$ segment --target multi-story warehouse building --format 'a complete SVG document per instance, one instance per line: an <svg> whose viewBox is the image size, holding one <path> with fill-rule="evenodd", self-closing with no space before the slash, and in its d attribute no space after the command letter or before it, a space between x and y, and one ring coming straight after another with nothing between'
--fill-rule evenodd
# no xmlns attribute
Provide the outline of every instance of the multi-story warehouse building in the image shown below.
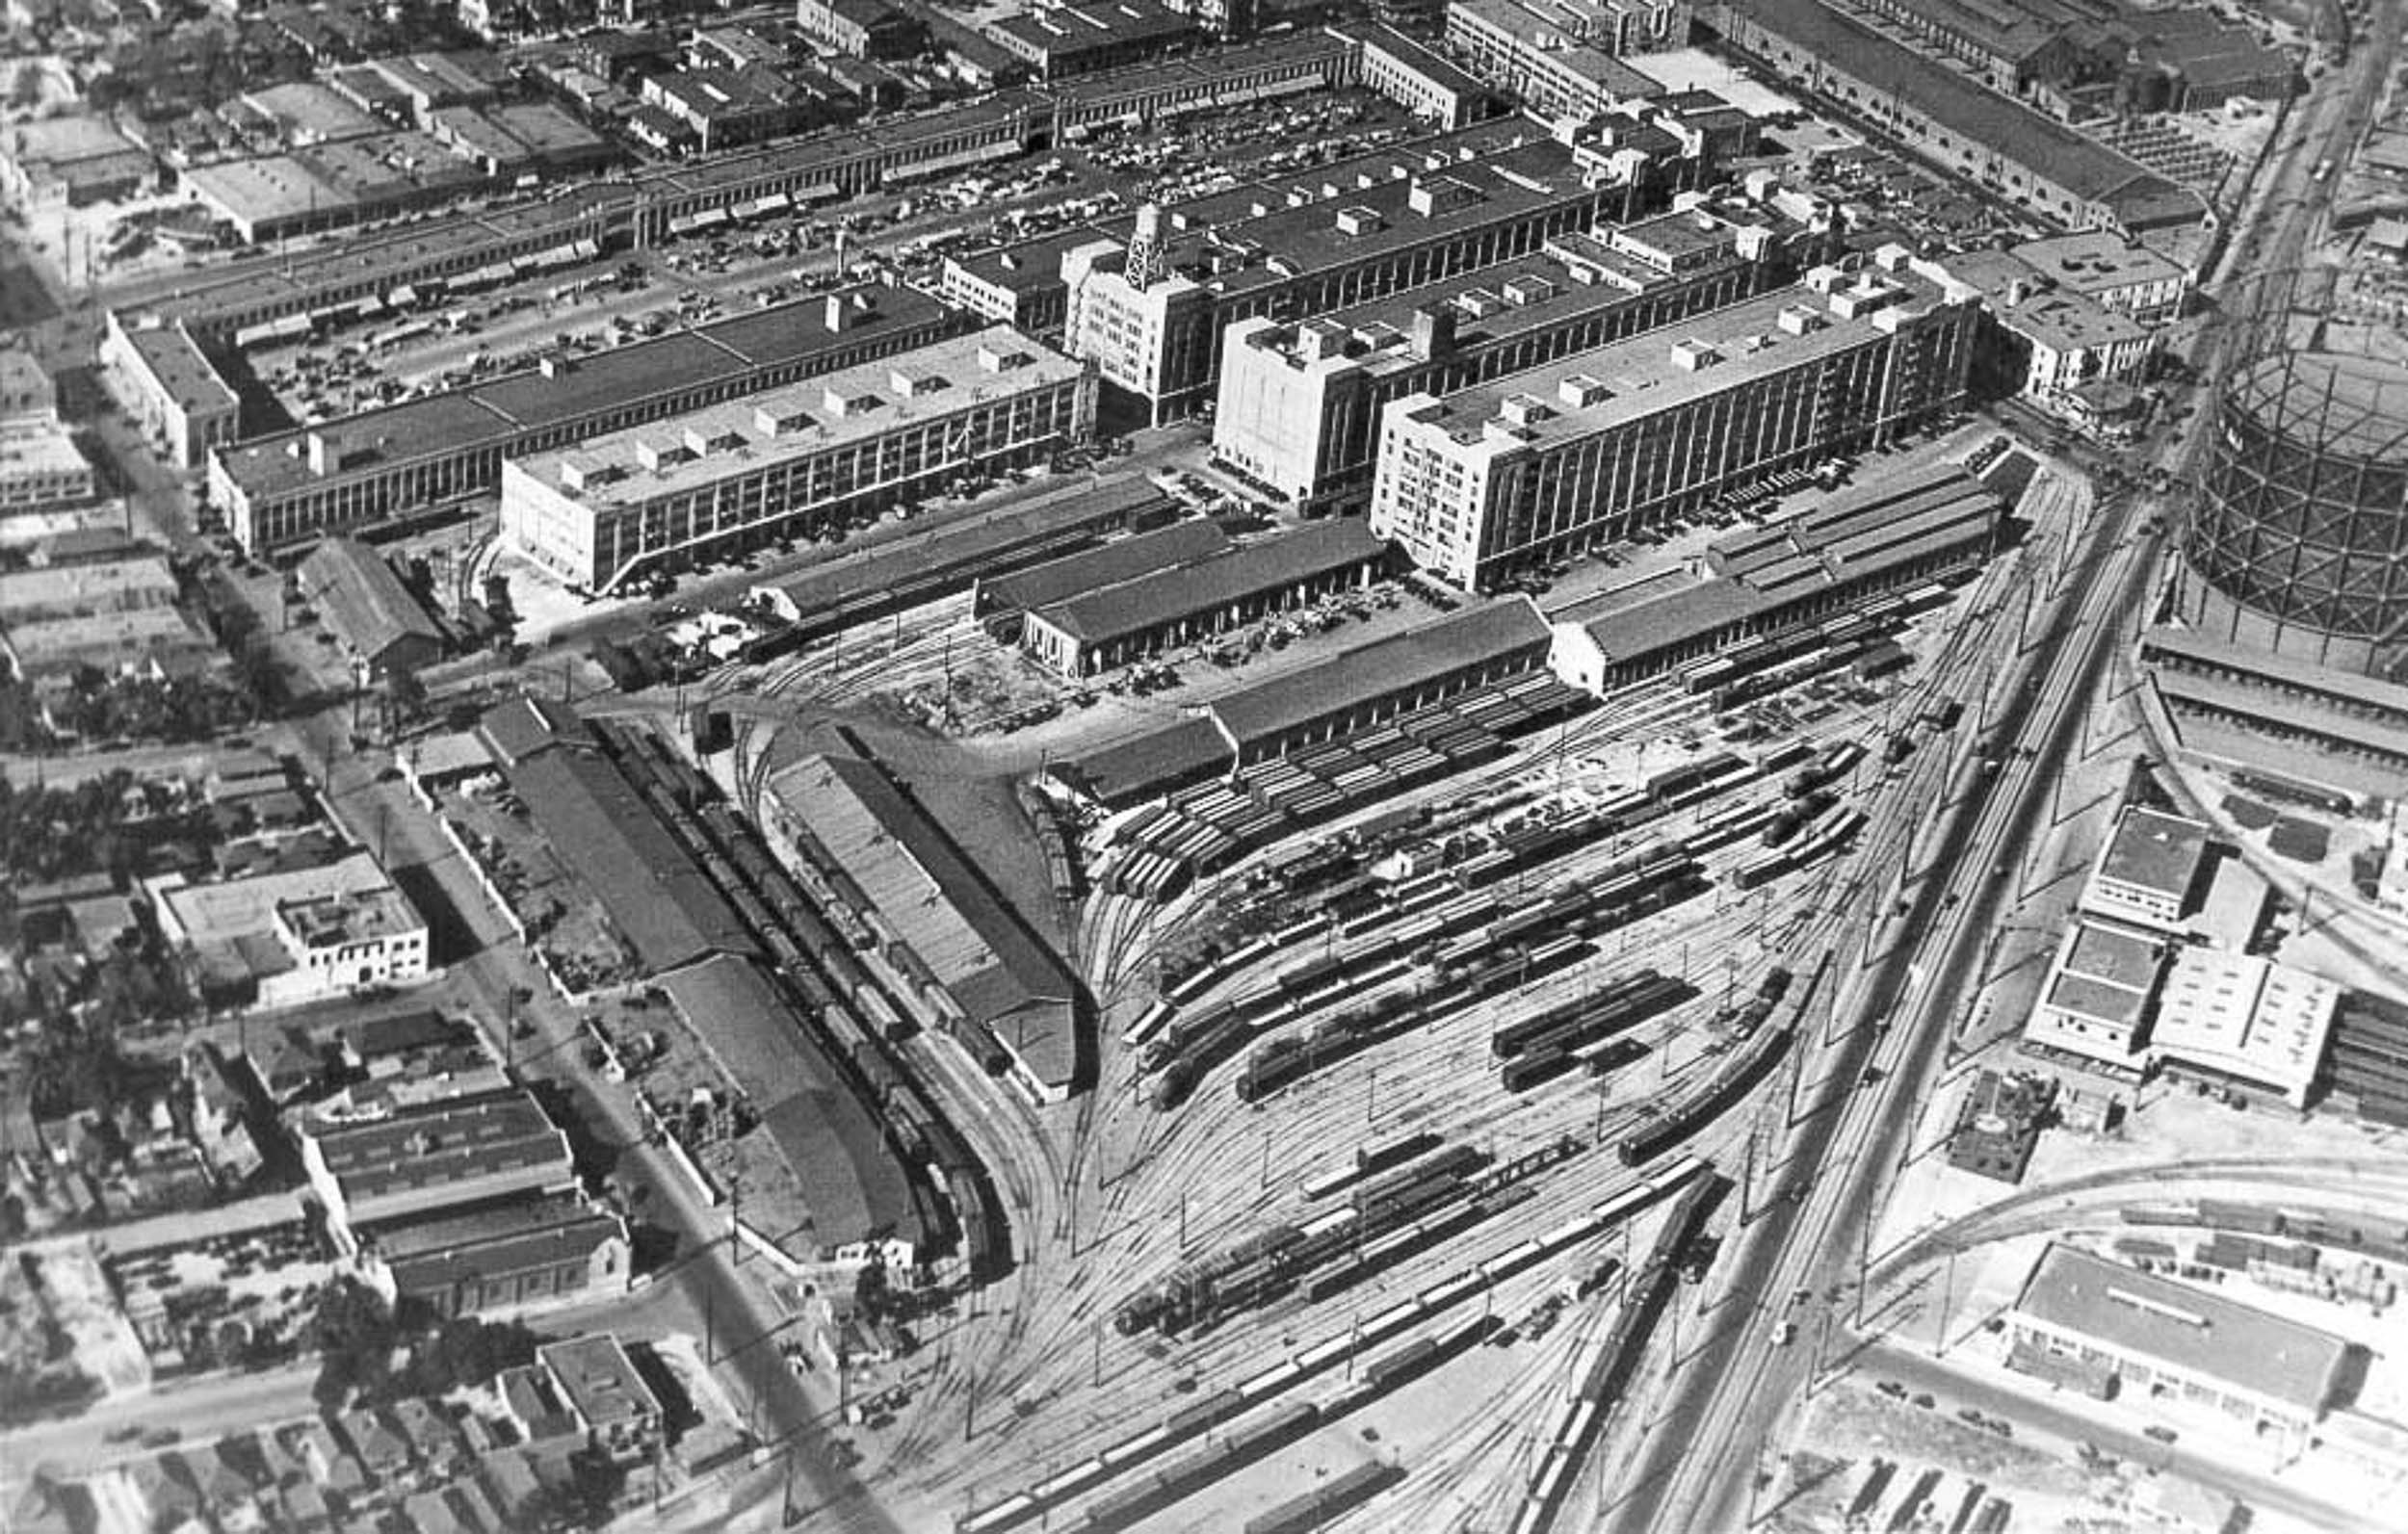
<svg viewBox="0 0 2408 1534"><path fill-rule="evenodd" d="M1332 37L1352 43L1359 52L1360 83L1413 112L1416 117L1447 129L1460 128L1491 113L1496 100L1481 82L1433 50L1392 26L1364 21L1332 31Z"/></svg>
<svg viewBox="0 0 2408 1534"><path fill-rule="evenodd" d="M798 0L796 17L798 29L814 42L849 57L892 60L907 59L917 54L928 40L925 29L911 16L881 0Z"/></svg>
<svg viewBox="0 0 2408 1534"><path fill-rule="evenodd" d="M1214 429L1214 451L1224 465L1300 507L1345 506L1367 499L1381 411L1388 403L1417 392L1440 395L1740 301L1804 269L1795 253L1822 243L1817 233L1751 204L1704 202L1630 225L1557 236L1541 252L1292 325L1258 317L1233 325L1224 344Z"/></svg>
<svg viewBox="0 0 2408 1534"><path fill-rule="evenodd" d="M1443 42L1475 75L1521 100L1528 108L1551 117L1591 117L1663 93L1662 84L1622 61L1623 56L1681 47L1687 42L1693 15L1687 0L1448 0Z"/></svg>
<svg viewBox="0 0 2408 1534"><path fill-rule="evenodd" d="M70 431L56 418L22 417L0 426L0 516L90 501L96 495L92 467L76 446Z"/></svg>
<svg viewBox="0 0 2408 1534"><path fill-rule="evenodd" d="M1062 257L1069 297L1065 334L1068 351L1098 365L1112 414L1155 423L1191 411L1211 398L1223 330L1238 320L1272 313L1320 313L1537 251L1551 236L1588 227L1608 204L1622 205L1622 191L1591 178L1568 146L1533 136L1526 126L1499 123L1320 171L1280 195L1250 187L1172 211L1147 206L1126 240L1100 239Z"/></svg>
<svg viewBox="0 0 2408 1534"><path fill-rule="evenodd" d="M2091 229L2028 242L2013 248L2012 254L2044 278L2068 291L2079 293L2107 309L2127 315L2145 325L2160 324L2178 318L2196 275L2179 262L2103 229Z"/></svg>
<svg viewBox="0 0 2408 1534"><path fill-rule="evenodd" d="M983 23L979 30L994 44L1027 65L1039 78L1051 80L1106 69L1144 60L1199 40L1195 23L1151 0L1084 0L1077 4L1057 4Z"/></svg>
<svg viewBox="0 0 2408 1534"><path fill-rule="evenodd" d="M1336 33L1291 33L1243 47L1213 51L1086 76L1049 86L1044 93L1054 104L1052 126L1058 139L1077 136L1083 130L1104 123L1145 124L1191 112L1224 109L1355 83L1364 44ZM1383 71L1377 81L1367 77L1361 83L1395 97L1407 84L1400 74Z"/></svg>
<svg viewBox="0 0 2408 1534"><path fill-rule="evenodd" d="M569 582L600 590L791 535L831 533L965 474L1042 460L1092 434L1095 388L1091 373L1004 325L895 357L564 448L510 458L503 468L501 533L509 546Z"/></svg>
<svg viewBox="0 0 2408 1534"><path fill-rule="evenodd" d="M549 449L928 344L958 329L960 322L934 299L912 290L860 287L506 377L219 449L210 458L208 495L242 546L254 554L275 554L327 533L346 533L489 492L498 482L504 458Z"/></svg>
<svg viewBox="0 0 2408 1534"><path fill-rule="evenodd" d="M1772 472L1883 441L1963 402L1977 310L1971 292L1917 273L1901 247L1886 247L1859 271L1819 266L1801 284L1700 317L1674 334L1647 333L1446 396L1412 394L1385 408L1371 510L1372 525L1430 572L1463 586L1488 588L1515 568L1551 560L1662 521Z"/></svg>
<svg viewBox="0 0 2408 1534"><path fill-rule="evenodd" d="M2200 197L2104 144L1943 63L1815 0L1745 0L1720 6L1713 16L1727 41L1784 76L1830 98L1934 162L2068 229L2102 227L2127 234L2197 225L2211 216Z"/></svg>
<svg viewBox="0 0 2408 1534"><path fill-rule="evenodd" d="M97 358L112 392L134 422L179 465L198 466L211 450L233 443L239 425L239 399L180 323L128 328L113 311L106 316Z"/></svg>
<svg viewBox="0 0 2408 1534"><path fill-rule="evenodd" d="M1941 258L1949 273L1979 291L1984 316L1976 373L1984 392L2016 393L2043 409L2087 426L2130 411L2137 398L2133 389L2159 349L2159 335L2128 313L2107 308L2078 290L2066 289L2016 253L1982 248Z"/></svg>

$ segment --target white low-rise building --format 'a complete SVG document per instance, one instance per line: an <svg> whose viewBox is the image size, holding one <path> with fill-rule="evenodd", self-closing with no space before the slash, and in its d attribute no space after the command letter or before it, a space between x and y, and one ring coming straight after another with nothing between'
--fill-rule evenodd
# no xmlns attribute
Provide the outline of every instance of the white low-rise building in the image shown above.
<svg viewBox="0 0 2408 1534"><path fill-rule="evenodd" d="M2084 910L2173 933L2182 933L2194 904L2207 856L2209 828L2204 822L2140 806L2128 806L2123 812L2087 882L2080 902Z"/></svg>
<svg viewBox="0 0 2408 1534"><path fill-rule="evenodd" d="M2052 1053L2074 1056L2116 1072L2137 1074L2146 1062L2143 1047L2163 965L2162 941L2151 934L2106 922L2078 917L2070 925L2023 1035L2027 1043Z"/></svg>
<svg viewBox="0 0 2408 1534"><path fill-rule="evenodd" d="M378 986L410 984L430 975L429 930L425 921L369 852L360 849L326 864L196 885L172 874L146 885L163 932L170 943L191 951L199 966L205 986L222 992L249 990L259 1007L283 1007Z"/></svg>
<svg viewBox="0 0 2408 1534"><path fill-rule="evenodd" d="M2266 959L2199 945L2179 949L2165 981L2148 1050L2153 1059L2199 1069L2275 1093L2295 1107L2304 1107L2322 1063L2342 988L2306 972Z"/></svg>

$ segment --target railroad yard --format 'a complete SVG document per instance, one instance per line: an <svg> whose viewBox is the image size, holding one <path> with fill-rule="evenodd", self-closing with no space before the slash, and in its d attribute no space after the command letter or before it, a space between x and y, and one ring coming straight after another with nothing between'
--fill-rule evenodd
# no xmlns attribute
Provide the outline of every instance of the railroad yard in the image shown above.
<svg viewBox="0 0 2408 1534"><path fill-rule="evenodd" d="M1183 1527L1285 1517L1364 1528L1468 1519L1489 1526L1584 1526L1641 1426L1613 1405L1669 1363L1653 1339L1693 1321L1713 1291L1682 1281L1769 1192L1790 1127L1836 1068L1835 988L1905 882L1923 834L1985 767L1970 750L2006 700L1983 693L2041 615L2087 504L2080 480L2022 462L2008 481L2042 517L1971 582L1864 598L1822 621L1592 701L1541 675L1456 703L1413 762L1284 802L1314 830L1265 811L1231 826L1193 881L1148 874L1167 833L1162 811L1099 815L1036 804L1037 820L1076 845L1055 872L1076 970L1096 1001L1094 1089L1060 1105L1035 1105L980 1072L1007 1053L921 1032L877 1048L927 1092L927 1113L958 1136L992 1185L942 1173L995 1282L962 1290L927 1322L917 1355L862 1368L858 1391L902 1405L852 1440L905 1520L965 1526ZM758 815L766 782L826 726L949 669L969 610L957 597L708 687L738 722L737 751L706 760L721 790ZM861 977L797 965L809 1010L835 1020ZM1902 653L1869 680L1853 663L1890 642ZM1378 758L1378 730L1332 741ZM1170 799L1209 819L1216 789Z"/></svg>

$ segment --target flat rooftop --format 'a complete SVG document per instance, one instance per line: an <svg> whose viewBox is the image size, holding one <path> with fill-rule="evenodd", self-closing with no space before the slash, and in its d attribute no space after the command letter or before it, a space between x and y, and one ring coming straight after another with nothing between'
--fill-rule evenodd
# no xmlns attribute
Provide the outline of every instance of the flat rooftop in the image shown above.
<svg viewBox="0 0 2408 1534"><path fill-rule="evenodd" d="M163 900L195 946L233 943L242 937L273 933L279 907L388 893L397 900L403 898L369 851L358 850L326 864L215 883L190 884L163 891Z"/></svg>
<svg viewBox="0 0 2408 1534"><path fill-rule="evenodd" d="M1324 351L1334 366L1351 360L1382 375L1420 364L1409 344L1418 310L1443 304L1454 310L1454 351L1459 353L1506 343L1514 338L1576 322L1672 280L1638 259L1585 241L1595 253L1569 260L1566 241L1557 240L1543 251L1255 333L1248 343L1282 351L1300 366L1308 366L1304 346L1307 331L1317 329L1338 341Z"/></svg>
<svg viewBox="0 0 2408 1534"><path fill-rule="evenodd" d="M304 445L313 431L338 445L348 467L332 475L487 448L504 449L526 433L697 387L726 376L807 365L811 357L854 344L863 334L942 325L947 311L937 299L910 289L865 285L577 358L549 377L537 369L322 424L253 439L220 453L228 474L250 496L273 496L322 481L309 466ZM827 299L841 297L848 308L843 331L828 329Z"/></svg>
<svg viewBox="0 0 2408 1534"><path fill-rule="evenodd" d="M2209 828L2205 823L2140 806L2131 806L2123 813L2102 856L2099 876L2179 900L2188 894L2207 850Z"/></svg>
<svg viewBox="0 0 2408 1534"><path fill-rule="evenodd" d="M2047 1004L2128 1029L2139 1025L2156 982L2159 959L2156 946L2120 929L2078 919L2069 929L2047 990Z"/></svg>
<svg viewBox="0 0 2408 1534"><path fill-rule="evenodd" d="M2011 253L2041 273L2069 289L2090 294L2144 283L2186 280L2187 273L2181 265L2148 247L2130 241L2111 229L2095 228L2028 242L2014 247Z"/></svg>
<svg viewBox="0 0 2408 1534"><path fill-rule="evenodd" d="M2000 325L2062 353L2145 340L2149 330L2128 314L2108 309L2076 286L2058 284L2055 278L2017 254L2000 250L1977 250L1942 257L1942 264L1950 273L1980 291L1987 308Z"/></svg>
<svg viewBox="0 0 2408 1534"><path fill-rule="evenodd" d="M167 325L128 327L128 342L166 393L185 409L235 409L239 399L181 325Z"/></svg>
<svg viewBox="0 0 2408 1534"><path fill-rule="evenodd" d="M145 553L129 558L0 573L0 622L29 613L71 613L103 610L169 605L175 600L179 588L163 554Z"/></svg>
<svg viewBox="0 0 2408 1534"><path fill-rule="evenodd" d="M1879 272L1869 268L1846 276L1838 292L1826 297L1802 286L1783 289L1517 374L1509 374L1418 405L1411 418L1440 426L1461 445L1487 443L1499 454L1528 445L1542 451L1817 361L1881 336L1879 316L1894 309L1922 309L1944 297L1939 286L1908 271ZM1530 406L1510 432L1490 430L1509 403ZM1783 329L1785 317L1801 317L1807 326L1800 335ZM1699 365L1685 368L1679 358L1686 353ZM1844 299L1852 315L1835 312Z"/></svg>
<svg viewBox="0 0 2408 1534"><path fill-rule="evenodd" d="M2186 1374L2211 1379L2238 1392L2271 1398L2303 1413L2319 1414L2331 1403L2343 1380L2349 1344L2342 1338L2230 1300L2219 1293L2143 1273L2062 1244L2051 1244L2036 1264L2017 1302L2017 1311L2033 1319Z"/></svg>
<svg viewBox="0 0 2408 1534"><path fill-rule="evenodd" d="M1904 104L1966 141L1985 146L2085 200L2107 204L2129 222L2137 215L2159 221L2197 221L2207 211L2198 197L2073 128L1986 88L1967 74L1813 0L1751 0L1748 13L1763 26L1818 59L1836 61L1858 80L1878 81Z"/></svg>
<svg viewBox="0 0 2408 1534"><path fill-rule="evenodd" d="M1644 99L1662 93L1662 83L1604 49L1576 40L1589 12L1602 12L1604 8L1547 4L1527 5L1515 0L1450 0L1449 11L1463 13L1542 53L1551 66L1596 83L1613 101Z"/></svg>
<svg viewBox="0 0 2408 1534"><path fill-rule="evenodd" d="M1048 57L1131 42L1172 39L1194 32L1193 22L1149 0L1079 0L1074 4L1054 4L1040 11L1025 12L984 23L984 30L1000 39L1008 39Z"/></svg>
<svg viewBox="0 0 2408 1534"><path fill-rule="evenodd" d="M2151 1042L2154 1047L2255 1074L2258 1079L2304 1085L2318 1069L2341 994L2339 986L2306 972L2266 959L2188 944L2178 950L2168 975Z"/></svg>
<svg viewBox="0 0 2408 1534"><path fill-rule="evenodd" d="M1291 205L1287 197L1257 193L1243 204L1245 216L1214 224L1210 235L1175 234L1169 242L1166 268L1220 293L1243 292L1315 271L1354 266L1471 230L1528 218L1551 206L1594 195L1571 149L1525 126L1529 140L1472 159L1432 165L1403 150L1390 154L1378 172L1368 167L1349 176L1318 175L1302 195L1312 199ZM1232 257L1245 257L1248 264L1229 266Z"/></svg>
<svg viewBox="0 0 2408 1534"><path fill-rule="evenodd" d="M571 499L599 509L640 504L907 429L914 423L941 419L988 402L1077 380L1084 365L1035 343L1009 325L1000 325L696 410L594 437L576 447L534 454L513 460L521 471Z"/></svg>
<svg viewBox="0 0 2408 1534"><path fill-rule="evenodd" d="M1426 44L1390 25L1379 22L1350 22L1334 29L1341 34L1358 38L1368 46L1387 53L1438 87L1464 95L1481 94L1485 89L1481 82Z"/></svg>
<svg viewBox="0 0 2408 1534"><path fill-rule="evenodd" d="M622 1343L612 1334L601 1332L545 1345L538 1350L538 1358L558 1382L572 1408L590 1429L605 1430L617 1423L659 1417L662 1404L640 1375Z"/></svg>
<svg viewBox="0 0 2408 1534"><path fill-rule="evenodd" d="M384 1118L353 1123L313 1121L308 1131L328 1172L353 1205L392 1192L517 1170L557 1167L562 1183L572 1179L567 1140L529 1091L514 1087L486 1096L404 1108Z"/></svg>

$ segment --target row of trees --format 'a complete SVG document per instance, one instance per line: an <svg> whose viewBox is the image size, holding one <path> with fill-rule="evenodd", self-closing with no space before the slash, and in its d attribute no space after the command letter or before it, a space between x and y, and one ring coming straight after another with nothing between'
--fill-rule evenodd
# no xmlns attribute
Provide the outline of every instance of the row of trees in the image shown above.
<svg viewBox="0 0 2408 1534"><path fill-rule="evenodd" d="M145 848L170 841L186 842L205 852L219 840L206 807L191 800L176 784L118 769L66 785L18 784L0 773L0 874L9 883L50 881L101 871L122 879L140 869Z"/></svg>
<svg viewBox="0 0 2408 1534"><path fill-rule="evenodd" d="M260 712L251 694L241 686L206 673L163 678L113 676L90 665L80 665L72 677L70 691L51 704L49 714L58 730L85 741L159 741L174 743L199 741L253 723Z"/></svg>
<svg viewBox="0 0 2408 1534"><path fill-rule="evenodd" d="M306 1336L321 1357L321 1373L312 1391L321 1404L332 1409L353 1401L379 1404L407 1396L432 1396L489 1381L504 1370L533 1363L539 1339L520 1322L489 1322L473 1316L443 1318L406 1304L397 1309L360 1281L345 1275L323 1287Z"/></svg>

